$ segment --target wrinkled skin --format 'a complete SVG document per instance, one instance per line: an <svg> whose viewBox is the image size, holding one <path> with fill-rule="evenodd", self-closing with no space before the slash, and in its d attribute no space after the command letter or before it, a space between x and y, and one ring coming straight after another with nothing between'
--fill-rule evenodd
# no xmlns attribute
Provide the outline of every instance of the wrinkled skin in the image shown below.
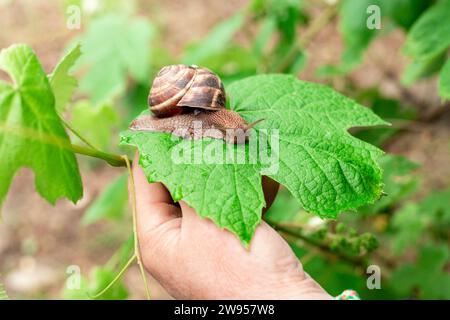
<svg viewBox="0 0 450 320"><path fill-rule="evenodd" d="M327 299L331 298L317 283L304 272L302 266L289 246L281 236L264 221L259 225L248 249L245 249L236 237L228 231L219 229L212 221L202 218L182 200L178 205L174 204L167 189L160 183L148 183L136 157L133 168L136 190L136 200L138 216L138 234L143 263L148 272L176 299ZM268 203L272 202L278 189L278 183L265 178L263 183Z"/></svg>

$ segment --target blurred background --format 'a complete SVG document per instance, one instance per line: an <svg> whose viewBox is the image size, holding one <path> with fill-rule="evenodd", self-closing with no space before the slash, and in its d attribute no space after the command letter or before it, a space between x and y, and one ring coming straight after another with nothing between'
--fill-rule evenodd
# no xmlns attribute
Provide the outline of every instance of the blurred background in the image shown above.
<svg viewBox="0 0 450 320"><path fill-rule="evenodd" d="M450 106L438 94L438 78L448 54L448 47L424 62L405 54L403 46L415 23L438 1L393 0L389 1L344 0L340 1L285 0L219 1L191 0L145 1L131 0L84 0L62 1L26 0L0 0L0 49L16 43L27 43L33 47L47 73L51 72L66 50L76 43L81 43L83 54L74 69L80 85L65 115L67 121L100 149L117 153L129 152L118 147L118 132L126 128L134 117L146 108L149 86L156 72L164 65L175 63L195 64L208 67L219 74L226 85L237 79L256 74L272 72L292 73L302 80L324 83L368 107L393 125L388 128L351 130L357 137L378 146L388 153L379 161L384 170L385 196L374 204L350 213L342 213L336 221L325 221L305 212L286 190L281 189L277 199L265 218L272 223L289 242L309 273L331 294L336 295L348 288L356 289L364 299L450 299L449 237L450 215ZM33 172L23 168L16 176L3 206L0 228L0 279L11 298L40 299L87 298L85 291L95 293L107 285L132 252L132 226L127 200L127 181L124 169L111 167L102 162L78 156L84 187L84 198L75 205L63 199L52 207L35 192ZM144 299L144 291L137 267L132 267L118 284L100 298L107 299ZM382 19L381 30L369 30L366 26L367 8L372 2L380 6ZM370 264L381 271L381 288L369 289L366 283ZM80 270L83 290L69 290L65 284L71 270ZM151 278L150 283L152 298L163 299L171 297Z"/></svg>

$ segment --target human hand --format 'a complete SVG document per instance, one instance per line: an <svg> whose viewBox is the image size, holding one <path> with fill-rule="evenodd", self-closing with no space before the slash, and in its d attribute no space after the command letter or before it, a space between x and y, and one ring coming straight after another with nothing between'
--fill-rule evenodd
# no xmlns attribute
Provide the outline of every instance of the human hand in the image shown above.
<svg viewBox="0 0 450 320"><path fill-rule="evenodd" d="M160 183L149 184L136 158L133 166L136 194L138 236L143 263L148 272L176 299L327 299L331 298L317 283L304 272L302 266L289 246L279 234L263 221L257 228L250 245L249 249L245 249L236 237L229 231L220 229L211 221L201 217L183 201L176 205L165 187Z"/></svg>

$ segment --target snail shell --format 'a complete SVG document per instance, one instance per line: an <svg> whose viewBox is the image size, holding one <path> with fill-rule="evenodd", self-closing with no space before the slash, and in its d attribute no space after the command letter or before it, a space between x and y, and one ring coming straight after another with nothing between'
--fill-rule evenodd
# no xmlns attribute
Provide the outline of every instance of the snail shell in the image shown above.
<svg viewBox="0 0 450 320"><path fill-rule="evenodd" d="M132 122L130 126L130 130L144 131L168 132L186 139L197 139L205 137L220 139L233 144L245 143L248 139L250 129L262 120L262 119L249 124L236 112L225 108L226 98L224 87L219 77L208 69L196 66L173 65L162 68L154 80L149 96L149 106L153 114L140 117Z"/></svg>
<svg viewBox="0 0 450 320"><path fill-rule="evenodd" d="M219 77L208 69L195 66L177 65L173 65L162 68L154 80L148 99L150 109L156 117L170 117L184 112L184 108L193 108L209 110L217 110L225 108L226 101L226 97L223 85Z"/></svg>

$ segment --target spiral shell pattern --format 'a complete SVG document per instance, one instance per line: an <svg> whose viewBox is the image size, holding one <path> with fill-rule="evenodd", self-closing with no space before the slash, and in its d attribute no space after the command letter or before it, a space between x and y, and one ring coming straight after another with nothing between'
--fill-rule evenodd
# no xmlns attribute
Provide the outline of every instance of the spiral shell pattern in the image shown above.
<svg viewBox="0 0 450 320"><path fill-rule="evenodd" d="M217 110L221 108L225 108L226 98L223 85L219 77L208 69L195 66L177 65L171 65L161 69L154 81L149 96L149 106L152 112L158 117L169 117L183 112L185 107L212 110Z"/></svg>

